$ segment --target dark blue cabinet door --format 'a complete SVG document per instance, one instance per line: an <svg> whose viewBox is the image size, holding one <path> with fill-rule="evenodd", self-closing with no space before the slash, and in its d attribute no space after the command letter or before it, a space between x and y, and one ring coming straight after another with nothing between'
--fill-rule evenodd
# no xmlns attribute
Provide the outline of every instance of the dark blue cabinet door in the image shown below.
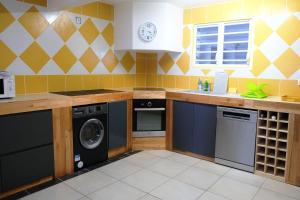
<svg viewBox="0 0 300 200"><path fill-rule="evenodd" d="M194 114L194 105L190 103L182 102L178 101L174 101L173 108L173 148L179 150L192 152L193 148L193 136L194 122L193 118Z"/></svg>
<svg viewBox="0 0 300 200"><path fill-rule="evenodd" d="M117 148L119 147L126 146L127 144L127 101L121 101L119 102L115 102L109 103L109 149Z"/></svg>
<svg viewBox="0 0 300 200"><path fill-rule="evenodd" d="M199 104L193 104L195 105L194 110L194 118L195 122L193 123L195 124L194 129L194 138L193 151L191 152L198 154L209 157L214 157L215 155L215 151L216 129L216 122L217 116L216 118L217 107L215 106Z"/></svg>

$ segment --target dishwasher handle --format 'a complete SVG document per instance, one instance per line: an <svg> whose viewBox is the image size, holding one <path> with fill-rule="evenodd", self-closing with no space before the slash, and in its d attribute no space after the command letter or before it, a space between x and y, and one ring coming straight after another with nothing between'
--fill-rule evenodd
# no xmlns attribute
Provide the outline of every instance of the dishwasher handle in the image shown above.
<svg viewBox="0 0 300 200"><path fill-rule="evenodd" d="M226 118L237 119L242 120L249 121L251 118L250 114L243 113L233 112L227 111L223 111L223 117Z"/></svg>
<svg viewBox="0 0 300 200"><path fill-rule="evenodd" d="M252 123L257 123L257 115L258 115L256 110L243 109L235 108L224 107L218 106L217 111L217 118L222 119L227 119L238 120L247 122Z"/></svg>

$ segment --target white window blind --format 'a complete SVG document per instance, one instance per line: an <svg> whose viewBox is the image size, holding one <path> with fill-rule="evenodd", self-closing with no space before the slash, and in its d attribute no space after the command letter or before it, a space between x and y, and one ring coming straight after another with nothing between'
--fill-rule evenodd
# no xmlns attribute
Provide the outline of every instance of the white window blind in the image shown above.
<svg viewBox="0 0 300 200"><path fill-rule="evenodd" d="M195 26L195 64L201 66L208 66L212 67L219 66L236 66L249 66L250 52L250 21L240 21L238 22L229 22L214 24L203 25L199 25Z"/></svg>

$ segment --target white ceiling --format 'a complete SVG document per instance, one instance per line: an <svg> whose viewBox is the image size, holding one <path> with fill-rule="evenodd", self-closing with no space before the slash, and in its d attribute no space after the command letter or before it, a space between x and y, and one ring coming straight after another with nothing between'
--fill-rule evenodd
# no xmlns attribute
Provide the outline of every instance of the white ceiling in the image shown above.
<svg viewBox="0 0 300 200"><path fill-rule="evenodd" d="M133 1L146 2L168 2L177 5L181 7L191 7L201 5L206 5L216 3L220 3L228 1L231 1L229 0L134 0ZM81 5L92 2L97 1L98 0L48 0L48 7L51 9L62 9L71 7ZM108 3L115 4L121 2L128 1L132 1L132 0L102 0Z"/></svg>

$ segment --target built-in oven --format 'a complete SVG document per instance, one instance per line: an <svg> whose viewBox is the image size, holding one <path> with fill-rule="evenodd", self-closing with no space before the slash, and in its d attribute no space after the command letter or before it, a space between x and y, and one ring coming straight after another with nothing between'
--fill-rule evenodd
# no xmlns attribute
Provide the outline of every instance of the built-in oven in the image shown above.
<svg viewBox="0 0 300 200"><path fill-rule="evenodd" d="M133 137L160 137L165 136L166 122L166 100L160 99L151 99L147 100L143 99L135 99L137 100L133 100Z"/></svg>

